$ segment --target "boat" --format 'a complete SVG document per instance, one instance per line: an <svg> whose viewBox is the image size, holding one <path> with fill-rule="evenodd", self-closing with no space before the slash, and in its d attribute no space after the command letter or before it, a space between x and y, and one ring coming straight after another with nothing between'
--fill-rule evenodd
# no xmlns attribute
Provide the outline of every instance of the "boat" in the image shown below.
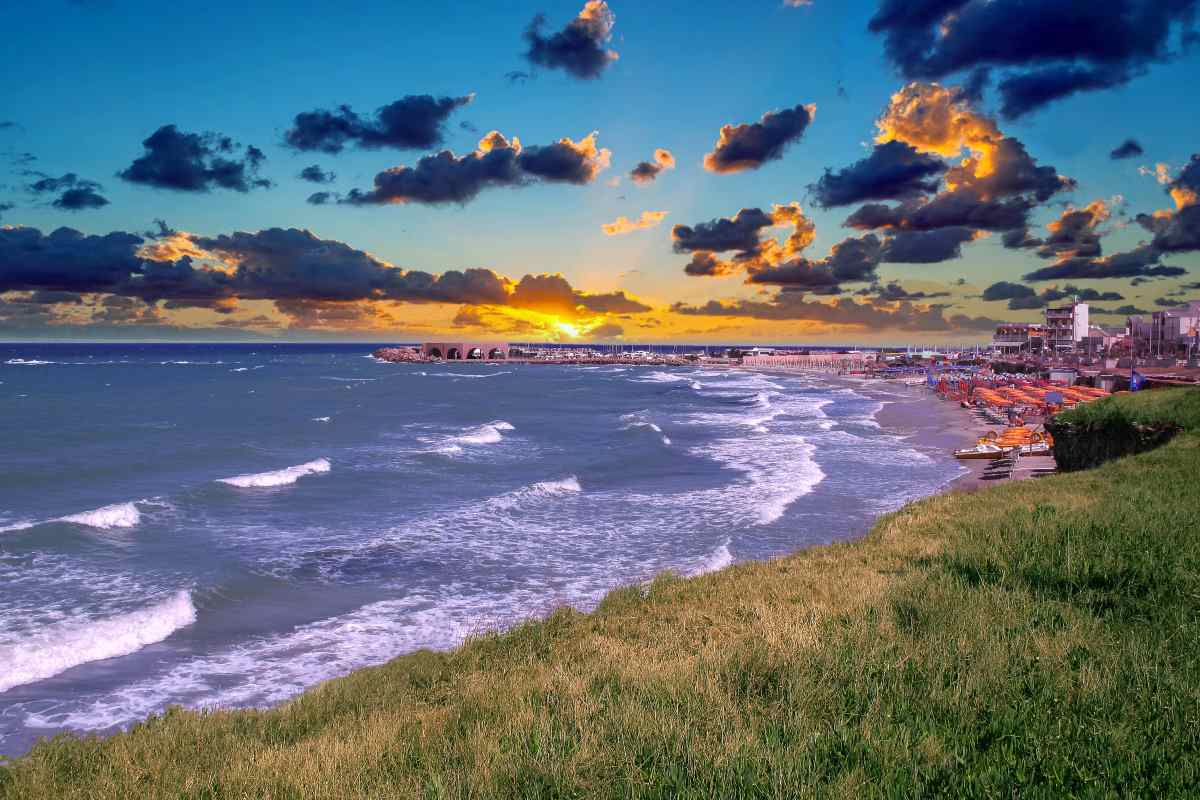
<svg viewBox="0 0 1200 800"><path fill-rule="evenodd" d="M954 457L960 459L997 459L1014 453L1021 456L1048 456L1052 454L1053 440L1049 433L1036 432L1022 426L1008 428L1001 433L989 432L978 439L975 447L955 450Z"/></svg>

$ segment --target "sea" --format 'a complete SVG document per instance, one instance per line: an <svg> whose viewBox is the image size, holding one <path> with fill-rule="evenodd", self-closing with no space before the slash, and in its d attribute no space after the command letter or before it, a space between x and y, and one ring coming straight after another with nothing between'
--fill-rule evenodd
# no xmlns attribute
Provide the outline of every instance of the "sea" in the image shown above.
<svg viewBox="0 0 1200 800"><path fill-rule="evenodd" d="M911 388L829 375L773 375L739 369L456 363L399 365L371 358L372 344L0 344L0 755L20 755L42 735L113 732L177 704L192 708L268 707L328 679L423 648L442 649L566 605L587 611L615 587L646 582L665 570L691 576L862 534L876 516L943 487L962 472L945 451L908 432L882 428L876 416L887 403L912 401Z"/></svg>

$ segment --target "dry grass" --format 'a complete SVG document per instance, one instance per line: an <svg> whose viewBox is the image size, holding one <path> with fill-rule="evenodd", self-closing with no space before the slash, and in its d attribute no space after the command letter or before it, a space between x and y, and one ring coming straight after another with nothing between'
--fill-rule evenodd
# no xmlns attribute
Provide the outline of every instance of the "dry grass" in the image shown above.
<svg viewBox="0 0 1200 800"><path fill-rule="evenodd" d="M1193 496L1200 467L1200 438L1186 434L1162 449L1088 472L929 498L885 517L859 542L818 548L693 579L662 576L648 586L615 590L592 615L565 609L505 633L478 638L449 653L421 652L323 684L276 710L203 714L178 710L105 740L59 737L0 771L0 797L271 797L541 797L1194 796L1199 782L1200 661L1197 657L1200 506Z"/></svg>

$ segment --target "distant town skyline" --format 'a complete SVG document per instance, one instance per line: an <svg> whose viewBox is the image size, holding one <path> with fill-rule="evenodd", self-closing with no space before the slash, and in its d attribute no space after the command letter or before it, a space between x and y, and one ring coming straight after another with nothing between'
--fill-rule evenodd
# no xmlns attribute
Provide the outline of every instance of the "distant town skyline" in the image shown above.
<svg viewBox="0 0 1200 800"><path fill-rule="evenodd" d="M566 342L863 344L983 341L1000 321L1037 322L1046 306L1080 298L1100 326L1200 298L1200 166L1196 0L1037 0L895 0L629 3L599 0L513 4L316 4L303 10L280 2L160 6L133 0L54 0L6 11L6 79L0 99L0 340L46 339L422 341L467 338Z"/></svg>

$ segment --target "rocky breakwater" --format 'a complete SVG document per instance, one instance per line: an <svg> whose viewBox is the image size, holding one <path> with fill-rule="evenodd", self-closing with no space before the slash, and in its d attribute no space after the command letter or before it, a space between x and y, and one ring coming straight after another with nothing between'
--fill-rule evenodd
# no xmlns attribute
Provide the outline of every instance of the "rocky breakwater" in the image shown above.
<svg viewBox="0 0 1200 800"><path fill-rule="evenodd" d="M376 350L371 353L372 357L384 361L396 363L417 363L426 361L419 351L409 348L385 347Z"/></svg>

